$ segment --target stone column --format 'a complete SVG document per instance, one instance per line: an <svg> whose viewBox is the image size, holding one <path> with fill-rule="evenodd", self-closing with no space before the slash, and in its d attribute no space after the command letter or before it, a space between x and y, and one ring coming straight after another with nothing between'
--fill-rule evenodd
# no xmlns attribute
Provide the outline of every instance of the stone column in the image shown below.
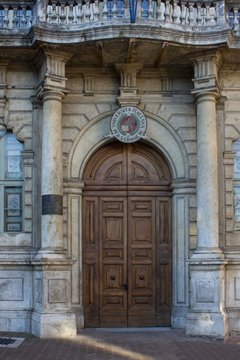
<svg viewBox="0 0 240 360"><path fill-rule="evenodd" d="M218 156L217 131L216 104L216 100L219 96L217 70L218 71L219 56L215 54L197 57L194 61L194 87L193 94L196 100L197 126L197 227L198 235L197 248L194 254L198 257L221 257L221 252L219 248L219 212Z"/></svg>
<svg viewBox="0 0 240 360"><path fill-rule="evenodd" d="M42 242L41 246L42 250L53 251L55 255L57 251L63 251L63 221L62 217L63 213L63 200L62 151L62 100L64 93L56 89L51 89L45 88L42 93L43 105L42 138L42 175L41 182L42 204Z"/></svg>
<svg viewBox="0 0 240 360"><path fill-rule="evenodd" d="M221 59L217 53L206 53L208 54L197 56L194 60L194 90L192 92L196 99L197 129L197 247L189 261L190 269L190 308L187 317L187 322L186 333L193 335L204 335L220 338L224 338L227 332L226 321L226 314L224 313L225 303L224 278L225 280L225 262L221 251L219 247L219 208L218 155L217 132L216 101L219 94L218 81L218 67Z"/></svg>
<svg viewBox="0 0 240 360"><path fill-rule="evenodd" d="M74 336L76 333L76 319L71 309L71 273L73 261L68 259L63 243L63 183L62 140L62 100L66 91L65 64L69 57L64 53L54 50L45 51L41 59L39 91L38 95L43 102L42 125L42 161L41 184L42 209L41 224L41 240L40 249L32 262L34 266L34 274L33 278L34 288L34 307L32 317L32 332L36 335L42 337L51 337Z"/></svg>
<svg viewBox="0 0 240 360"><path fill-rule="evenodd" d="M220 253L219 246L219 216L218 175L218 156L217 135L216 112L216 99L218 95L217 91L202 92L196 94L197 112L197 226L198 234L197 251L202 256L206 255L209 259L209 256L219 257Z"/></svg>

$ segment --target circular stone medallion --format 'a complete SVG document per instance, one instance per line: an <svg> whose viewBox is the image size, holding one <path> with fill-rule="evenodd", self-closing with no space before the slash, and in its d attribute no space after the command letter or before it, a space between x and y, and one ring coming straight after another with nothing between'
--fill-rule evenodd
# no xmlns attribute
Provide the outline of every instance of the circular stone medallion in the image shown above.
<svg viewBox="0 0 240 360"><path fill-rule="evenodd" d="M144 114L141 110L136 107L132 106L124 106L117 110L113 115L111 121L111 131L114 137L120 141L126 143L130 143L135 142L142 138L146 131L147 123L146 118Z"/></svg>

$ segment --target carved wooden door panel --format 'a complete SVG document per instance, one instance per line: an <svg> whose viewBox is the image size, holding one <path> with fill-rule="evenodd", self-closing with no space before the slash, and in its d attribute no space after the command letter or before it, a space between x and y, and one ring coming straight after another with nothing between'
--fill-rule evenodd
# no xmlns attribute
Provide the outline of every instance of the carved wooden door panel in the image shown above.
<svg viewBox="0 0 240 360"><path fill-rule="evenodd" d="M155 296L155 199L152 197L136 197L130 196L128 199L128 279L128 326L156 326Z"/></svg>
<svg viewBox="0 0 240 360"><path fill-rule="evenodd" d="M99 257L100 261L99 266L99 312L100 310L99 316L100 326L104 327L109 326L127 326L127 293L123 285L127 278L127 197L100 197L99 216L100 221L99 228Z"/></svg>
<svg viewBox="0 0 240 360"><path fill-rule="evenodd" d="M103 150L100 157L93 157L92 162L86 169L86 185L83 198L83 302L85 327L137 326L170 326L171 290L171 195L169 187L169 174L164 167L166 163L154 161L152 152L148 153L148 148L117 144L106 147L105 158Z"/></svg>

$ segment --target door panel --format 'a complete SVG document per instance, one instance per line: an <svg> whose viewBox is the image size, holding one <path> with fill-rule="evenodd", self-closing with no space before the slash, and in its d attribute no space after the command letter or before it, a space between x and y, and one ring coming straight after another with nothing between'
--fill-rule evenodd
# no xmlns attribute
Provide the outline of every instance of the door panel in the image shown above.
<svg viewBox="0 0 240 360"><path fill-rule="evenodd" d="M126 197L122 198L112 197L105 197L100 198L99 217L99 243L100 249L99 253L100 303L100 326L127 326L127 294L123 287L123 285L127 277L127 248L126 250L127 242L127 208L127 201Z"/></svg>
<svg viewBox="0 0 240 360"><path fill-rule="evenodd" d="M83 237L83 303L85 320L86 324L90 327L94 327L99 326L99 299L98 274L99 270L98 243L98 198L93 196L89 197L84 197L83 202L83 210L84 208L83 217L84 230Z"/></svg>
<svg viewBox="0 0 240 360"><path fill-rule="evenodd" d="M170 326L171 294L171 196L169 184L170 174L165 161L152 149L148 148L142 144L123 144L117 143L108 146L100 151L100 158L95 153L87 165L84 177L85 184L83 200L83 302L85 327L137 326Z"/></svg>
<svg viewBox="0 0 240 360"><path fill-rule="evenodd" d="M128 308L128 314L129 326L155 326L155 286L154 284L155 270L155 202L154 198L146 197L128 197L128 217L129 221L128 226L129 231L128 244L128 277L129 281Z"/></svg>

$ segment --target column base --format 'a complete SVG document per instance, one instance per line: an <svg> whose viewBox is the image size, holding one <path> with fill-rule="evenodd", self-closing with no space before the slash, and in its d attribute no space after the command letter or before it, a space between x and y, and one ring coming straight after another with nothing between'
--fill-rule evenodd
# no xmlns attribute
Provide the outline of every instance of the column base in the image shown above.
<svg viewBox="0 0 240 360"><path fill-rule="evenodd" d="M216 248L197 248L193 253L191 257L191 260L222 260L224 259L224 255L221 250L222 249Z"/></svg>
<svg viewBox="0 0 240 360"><path fill-rule="evenodd" d="M187 320L186 333L187 335L198 336L206 336L218 339L223 339L227 336L227 332L225 324L225 317L222 313L200 312L199 313L195 312L190 312L187 316Z"/></svg>
<svg viewBox="0 0 240 360"><path fill-rule="evenodd" d="M43 338L52 338L67 337L71 337L76 336L76 319L74 313L53 313L55 314L47 313L40 313L34 312L32 315L32 333L37 336Z"/></svg>

